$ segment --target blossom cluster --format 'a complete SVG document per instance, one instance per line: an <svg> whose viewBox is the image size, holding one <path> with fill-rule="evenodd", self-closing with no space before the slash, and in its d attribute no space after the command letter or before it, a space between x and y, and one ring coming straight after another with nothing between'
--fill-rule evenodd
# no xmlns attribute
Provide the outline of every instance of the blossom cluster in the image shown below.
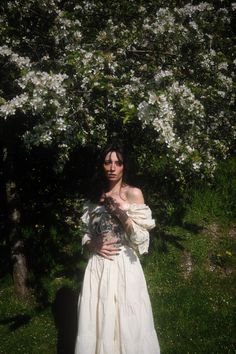
<svg viewBox="0 0 236 354"><path fill-rule="evenodd" d="M40 96L47 94L48 89L49 90L53 91L59 96L64 96L66 93L66 89L62 85L63 81L69 77L65 74L53 74L41 71L29 71L25 76L21 77L18 81L18 85L24 90L27 86L32 85L37 92L35 93Z"/></svg>
<svg viewBox="0 0 236 354"><path fill-rule="evenodd" d="M7 14L13 16L20 11L18 1L12 0L6 4L5 26L3 32L5 40L0 48L0 55L20 69L12 75L19 90L13 97L3 91L1 100L0 115L7 118L20 110L27 114L33 113L39 117L32 129L25 132L23 136L28 145L56 143L61 153L60 161L69 158L69 151L77 144L85 145L91 143L101 146L110 135L112 127L116 126L127 132L135 127L137 134L149 134L149 138L157 145L166 148L178 170L186 168L199 173L212 173L216 165L216 160L219 156L226 157L236 133L233 114L234 96L233 84L235 65L230 48L233 43L233 37L231 24L235 5L215 4L208 2L200 2L194 5L187 2L180 6L156 1L136 3L132 0L125 5L117 0L110 10L103 3L90 0L84 0L77 4L69 0L66 5L62 1L44 0L37 4L45 14L50 14L52 21L45 26L45 33L31 33L28 19L34 15L35 0L24 2L21 15L23 37L15 35L11 39L11 28L7 21ZM39 44L39 48L45 48L40 37L50 38L51 47L39 52L43 54L36 60L35 52L30 52L30 43Z"/></svg>
<svg viewBox="0 0 236 354"><path fill-rule="evenodd" d="M8 101L0 106L0 117L1 115L6 118L10 115L14 115L15 114L17 109L21 109L22 108L24 110L23 108L28 101L29 97L28 98L28 94L24 93L20 95L19 95Z"/></svg>
<svg viewBox="0 0 236 354"><path fill-rule="evenodd" d="M29 68L31 67L31 62L29 57L23 57L16 53L10 48L6 45L2 45L4 46L0 46L0 56L7 57L8 57L8 60L18 66L20 69Z"/></svg>
<svg viewBox="0 0 236 354"><path fill-rule="evenodd" d="M66 110L65 106L62 108L60 103L58 99L66 95L66 90L63 86L63 81L69 77L65 74L51 74L45 72L39 71L38 72L30 70L27 74L21 77L17 82L19 86L24 92L18 95L12 99L8 101L3 103L0 107L0 115L4 116L5 118L10 115L14 115L17 109L22 109L24 112L27 108L31 108L35 111L43 110L46 105L46 98L50 93L54 93L54 97L52 94L50 95L49 104L57 109L59 115L63 114Z"/></svg>

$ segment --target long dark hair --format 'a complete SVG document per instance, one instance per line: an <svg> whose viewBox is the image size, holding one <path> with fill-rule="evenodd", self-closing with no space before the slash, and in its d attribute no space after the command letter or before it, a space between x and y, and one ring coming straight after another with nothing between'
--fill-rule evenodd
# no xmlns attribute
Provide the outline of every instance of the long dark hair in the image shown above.
<svg viewBox="0 0 236 354"><path fill-rule="evenodd" d="M92 179L91 178L90 187L87 196L90 201L97 203L100 199L103 193L106 193L108 190L108 182L104 175L103 165L106 155L112 152L116 153L118 159L123 162L124 170L122 180L122 186L128 185L129 179L128 177L129 173L129 163L127 158L127 154L122 144L118 142L113 142L108 145L104 147L99 155L97 165L96 171Z"/></svg>

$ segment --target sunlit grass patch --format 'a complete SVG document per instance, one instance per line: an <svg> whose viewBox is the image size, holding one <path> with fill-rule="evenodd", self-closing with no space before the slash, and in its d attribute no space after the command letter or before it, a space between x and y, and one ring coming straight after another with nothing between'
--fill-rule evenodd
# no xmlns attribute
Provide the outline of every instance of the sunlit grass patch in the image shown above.
<svg viewBox="0 0 236 354"><path fill-rule="evenodd" d="M6 285L6 282L1 284L0 309L1 316L0 321L0 335L1 339L0 344L0 354L14 354L16 353L33 354L51 354L56 353L56 332L52 315L50 309L46 309L42 310L36 307L35 304L20 301L15 296L13 287L9 279Z"/></svg>
<svg viewBox="0 0 236 354"><path fill-rule="evenodd" d="M234 353L235 346L234 321L235 306L234 301L234 290L235 276L233 271L236 263L233 239L228 236L234 228L225 233L227 228L218 225L218 239L213 238L202 227L197 231L191 231L189 227L187 229L183 226L166 227L166 233L172 235L172 240L176 237L182 247L178 247L172 242L168 242L168 237L163 241L163 234L160 238L157 234L149 256L143 262L146 277L153 308L155 322L160 342L162 353L167 354L193 354L212 353L216 354L229 353ZM216 264L211 254L220 254L228 259ZM224 268L230 263L232 271L227 273ZM157 247L164 242L166 243L165 247Z"/></svg>

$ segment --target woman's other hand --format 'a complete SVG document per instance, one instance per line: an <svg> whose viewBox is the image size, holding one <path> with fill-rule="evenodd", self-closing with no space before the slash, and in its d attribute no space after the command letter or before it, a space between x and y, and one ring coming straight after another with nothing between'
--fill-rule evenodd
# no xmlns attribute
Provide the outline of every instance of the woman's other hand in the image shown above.
<svg viewBox="0 0 236 354"><path fill-rule="evenodd" d="M104 204L106 208L109 212L115 216L118 216L122 210L120 207L120 204L113 198L109 196L106 196L104 200Z"/></svg>
<svg viewBox="0 0 236 354"><path fill-rule="evenodd" d="M111 260L113 260L111 256L118 255L120 251L121 250L113 245L117 244L119 242L119 238L109 241L104 240L102 237L95 241L93 240L87 241L86 246L89 251L89 252L98 254L104 258Z"/></svg>

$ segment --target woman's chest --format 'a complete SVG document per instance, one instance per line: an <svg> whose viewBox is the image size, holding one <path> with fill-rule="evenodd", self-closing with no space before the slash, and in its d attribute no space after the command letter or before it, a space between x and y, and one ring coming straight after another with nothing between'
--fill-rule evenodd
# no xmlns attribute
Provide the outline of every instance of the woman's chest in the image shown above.
<svg viewBox="0 0 236 354"><path fill-rule="evenodd" d="M106 239L106 240L110 240L114 238L119 238L117 239L123 240L124 236L124 230L121 224L117 218L112 216L109 212L107 212L105 208L102 207L90 213L90 229L93 237L97 238L98 237L102 237Z"/></svg>

